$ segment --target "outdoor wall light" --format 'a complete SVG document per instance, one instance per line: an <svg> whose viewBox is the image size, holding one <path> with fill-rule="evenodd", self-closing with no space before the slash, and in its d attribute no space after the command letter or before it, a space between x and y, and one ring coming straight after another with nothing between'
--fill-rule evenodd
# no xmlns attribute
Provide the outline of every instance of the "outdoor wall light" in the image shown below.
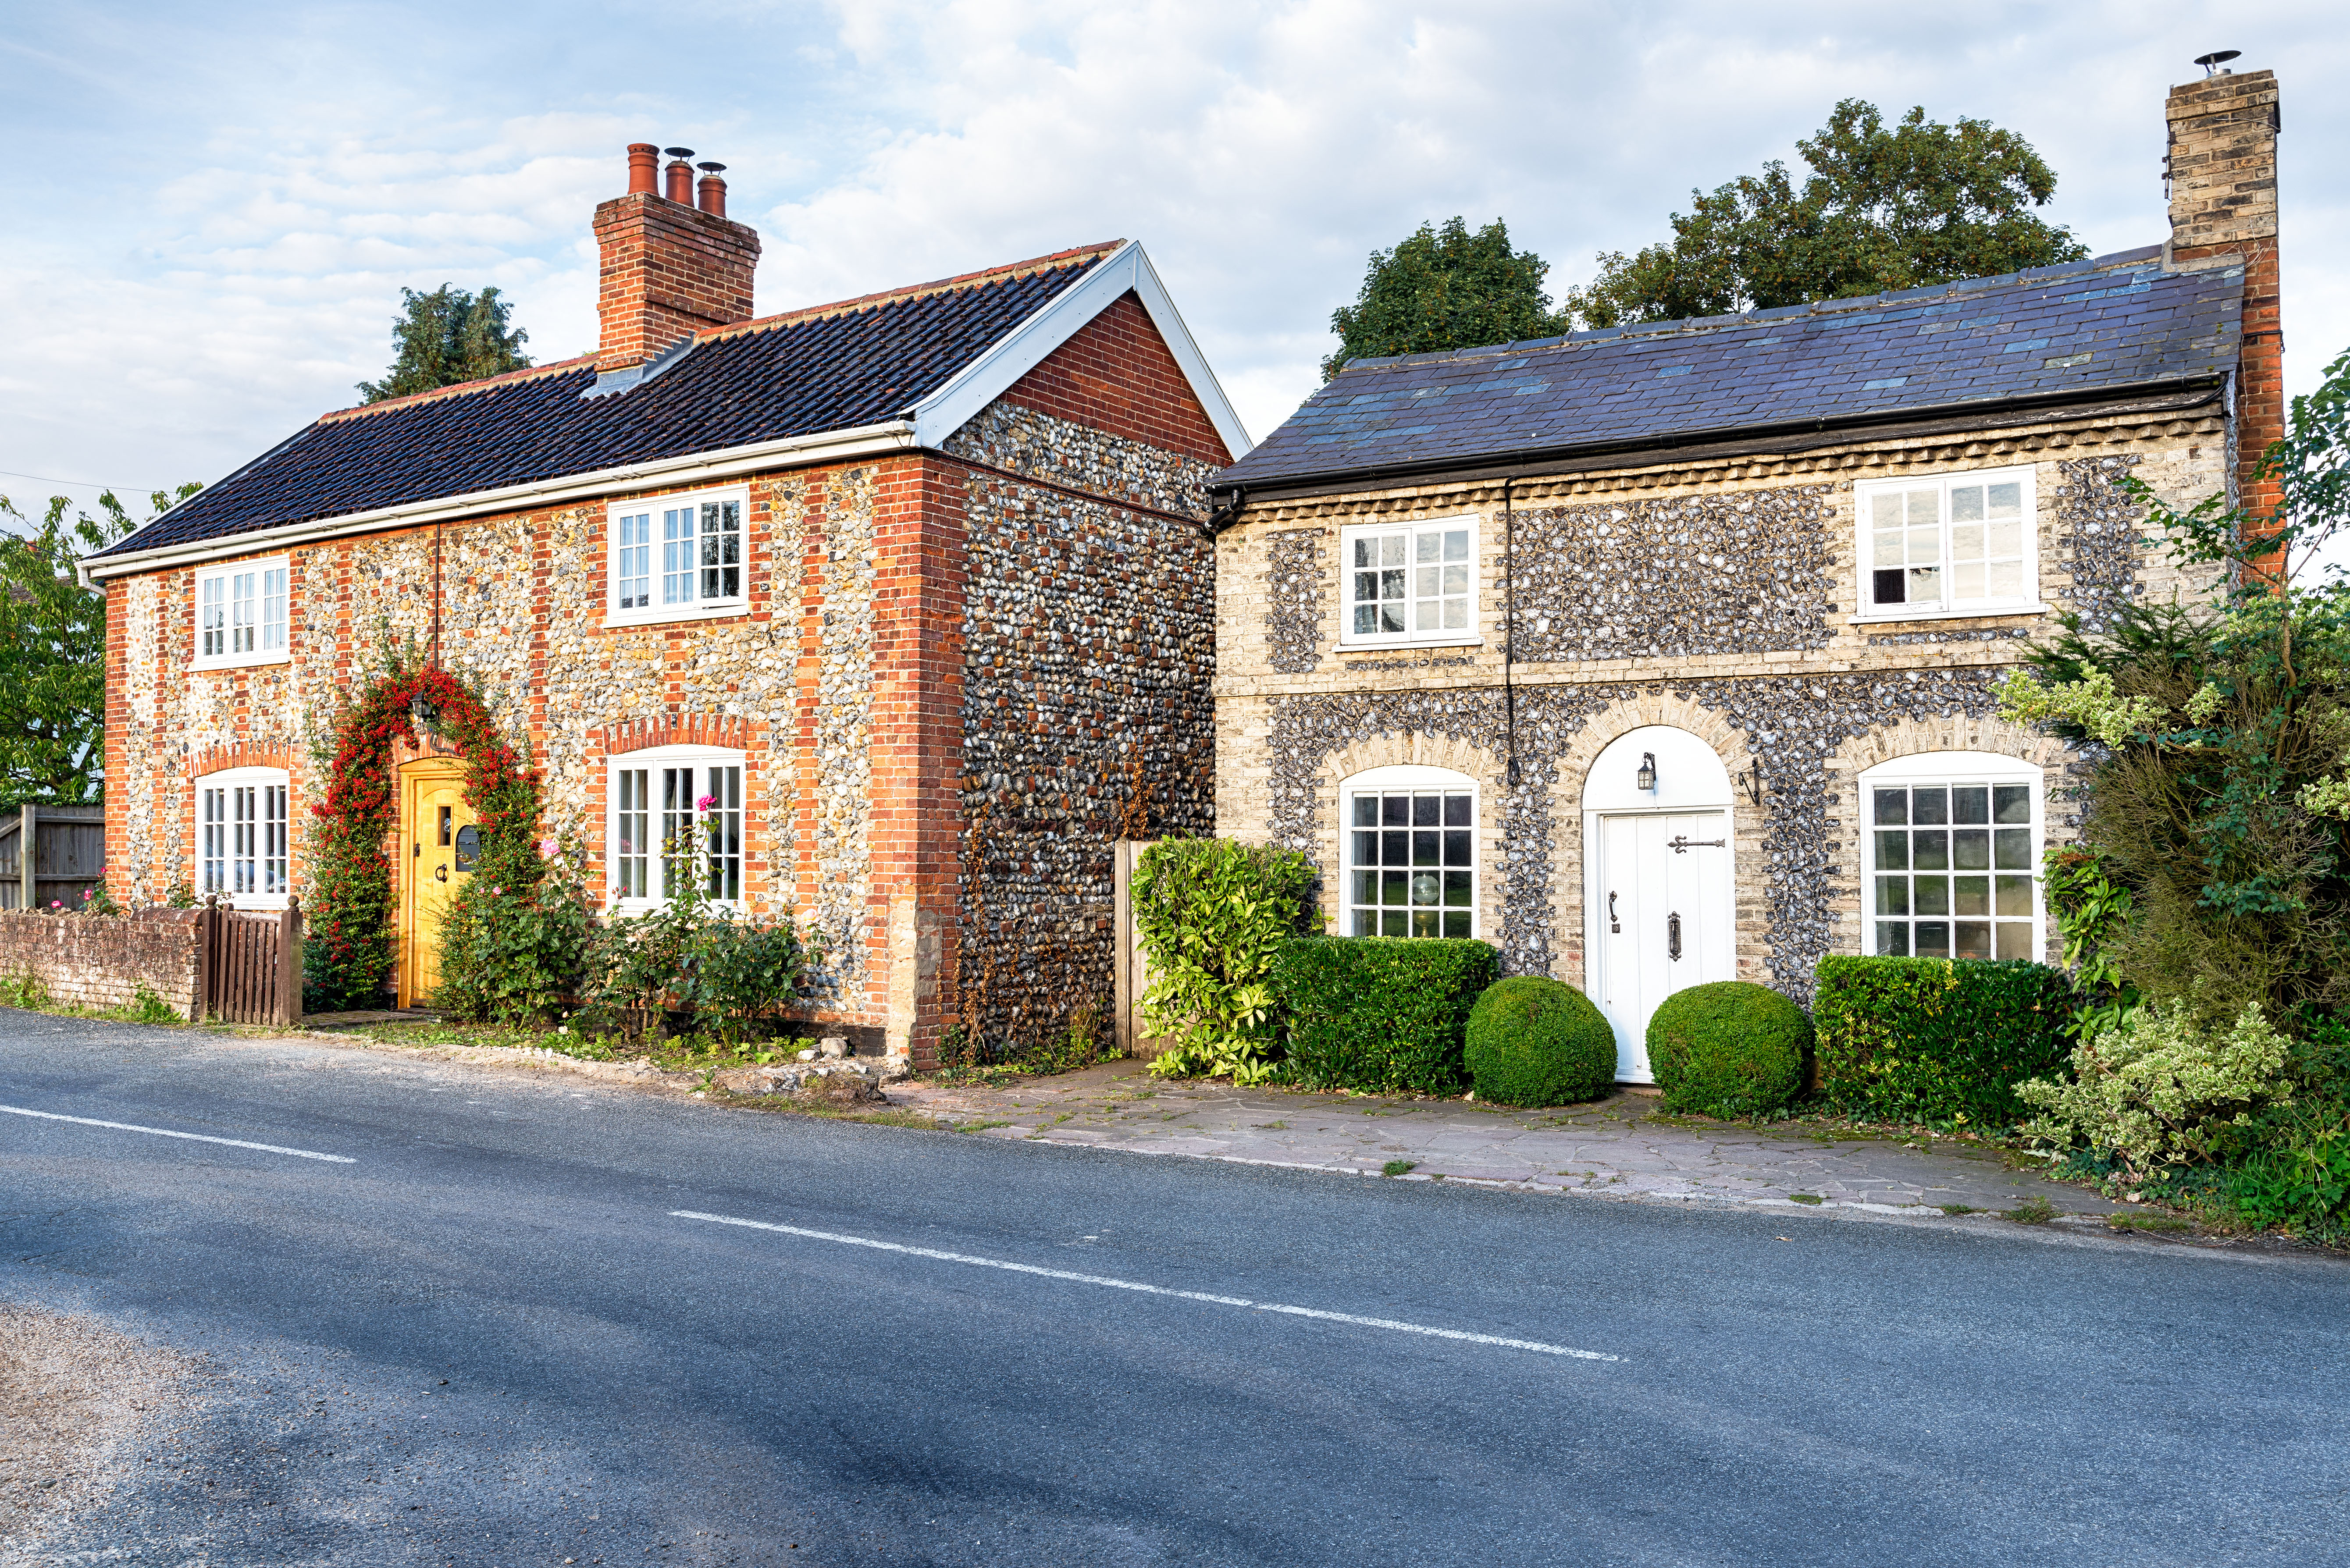
<svg viewBox="0 0 2350 1568"><path fill-rule="evenodd" d="M412 697L410 711L412 725L420 737L426 732L434 732L437 721L437 710L421 691Z"/></svg>
<svg viewBox="0 0 2350 1568"><path fill-rule="evenodd" d="M1636 774L1636 787L1642 792L1651 792L1657 787L1657 772L1654 753L1644 753L1641 763Z"/></svg>

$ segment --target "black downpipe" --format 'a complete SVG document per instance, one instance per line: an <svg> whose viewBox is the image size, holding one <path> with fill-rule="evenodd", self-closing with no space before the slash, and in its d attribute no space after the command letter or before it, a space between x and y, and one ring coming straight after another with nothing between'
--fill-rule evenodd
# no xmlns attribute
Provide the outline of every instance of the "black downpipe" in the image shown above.
<svg viewBox="0 0 2350 1568"><path fill-rule="evenodd" d="M1513 789L1522 782L1515 745L1513 670L1514 606L1514 535L1512 490L1514 481L1506 477L1503 482L1504 524L1504 592L1505 599L1503 638L1505 728L1505 775L1508 785Z"/></svg>

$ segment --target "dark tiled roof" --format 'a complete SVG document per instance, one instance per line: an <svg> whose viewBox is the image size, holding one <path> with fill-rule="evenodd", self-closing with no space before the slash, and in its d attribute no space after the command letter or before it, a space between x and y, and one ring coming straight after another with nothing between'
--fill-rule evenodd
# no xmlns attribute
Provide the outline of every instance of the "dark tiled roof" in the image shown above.
<svg viewBox="0 0 2350 1568"><path fill-rule="evenodd" d="M674 366L627 392L583 400L597 377L592 357L328 415L101 555L115 555L650 461L887 421L926 397L1117 248L1109 244L947 281L745 323L703 335Z"/></svg>
<svg viewBox="0 0 2350 1568"><path fill-rule="evenodd" d="M2168 273L2153 248L2073 265L1866 298L1575 335L1543 342L1353 362L1249 454L1216 477L1217 485L1302 483L1356 472L1443 466L1797 425L1897 417L1975 402L2074 395L2216 375L2234 365L2241 306L2241 267Z"/></svg>

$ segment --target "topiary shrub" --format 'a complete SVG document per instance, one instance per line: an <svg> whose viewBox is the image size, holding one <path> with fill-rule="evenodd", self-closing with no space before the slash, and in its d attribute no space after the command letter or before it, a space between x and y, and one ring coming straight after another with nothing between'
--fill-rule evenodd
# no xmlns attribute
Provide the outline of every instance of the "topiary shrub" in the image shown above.
<svg viewBox="0 0 2350 1568"><path fill-rule="evenodd" d="M1573 986L1544 977L1521 976L1503 980L1485 990L1470 1011L1464 1057L1478 1097L1502 1104L1539 1106L1595 1098L1612 1088L1617 1066L1617 1048L1613 1029L1596 1005Z"/></svg>
<svg viewBox="0 0 2350 1568"><path fill-rule="evenodd" d="M2015 1088L2027 1079L2057 1075L2067 1059L2067 1027L2076 997L2064 974L2033 961L1835 956L1818 961L1814 1002L1821 1092L1838 1111L1884 1119L2003 1127L2022 1121L2028 1113Z"/></svg>
<svg viewBox="0 0 2350 1568"><path fill-rule="evenodd" d="M1669 995L1653 1013L1647 1034L1647 1054L1666 1110L1728 1117L1768 1116L1783 1111L1802 1096L1813 1029L1801 1007L1781 993L1752 981L1721 981L1690 987Z"/></svg>
<svg viewBox="0 0 2350 1568"><path fill-rule="evenodd" d="M1285 1022L1288 1076L1302 1086L1455 1096L1464 1086L1463 1034L1472 1002L1491 985L1498 963L1495 950L1483 941L1455 939L1308 938L1284 942L1273 958L1269 986Z"/></svg>

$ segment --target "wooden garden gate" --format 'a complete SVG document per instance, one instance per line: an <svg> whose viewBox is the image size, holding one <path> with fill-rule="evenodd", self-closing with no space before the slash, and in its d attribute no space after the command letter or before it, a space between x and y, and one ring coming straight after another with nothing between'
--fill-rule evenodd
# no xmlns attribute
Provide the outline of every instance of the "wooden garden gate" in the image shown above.
<svg viewBox="0 0 2350 1568"><path fill-rule="evenodd" d="M199 912L199 1016L221 1022L287 1025L302 1017L302 919L297 898L291 898L283 911L240 912L213 897Z"/></svg>

